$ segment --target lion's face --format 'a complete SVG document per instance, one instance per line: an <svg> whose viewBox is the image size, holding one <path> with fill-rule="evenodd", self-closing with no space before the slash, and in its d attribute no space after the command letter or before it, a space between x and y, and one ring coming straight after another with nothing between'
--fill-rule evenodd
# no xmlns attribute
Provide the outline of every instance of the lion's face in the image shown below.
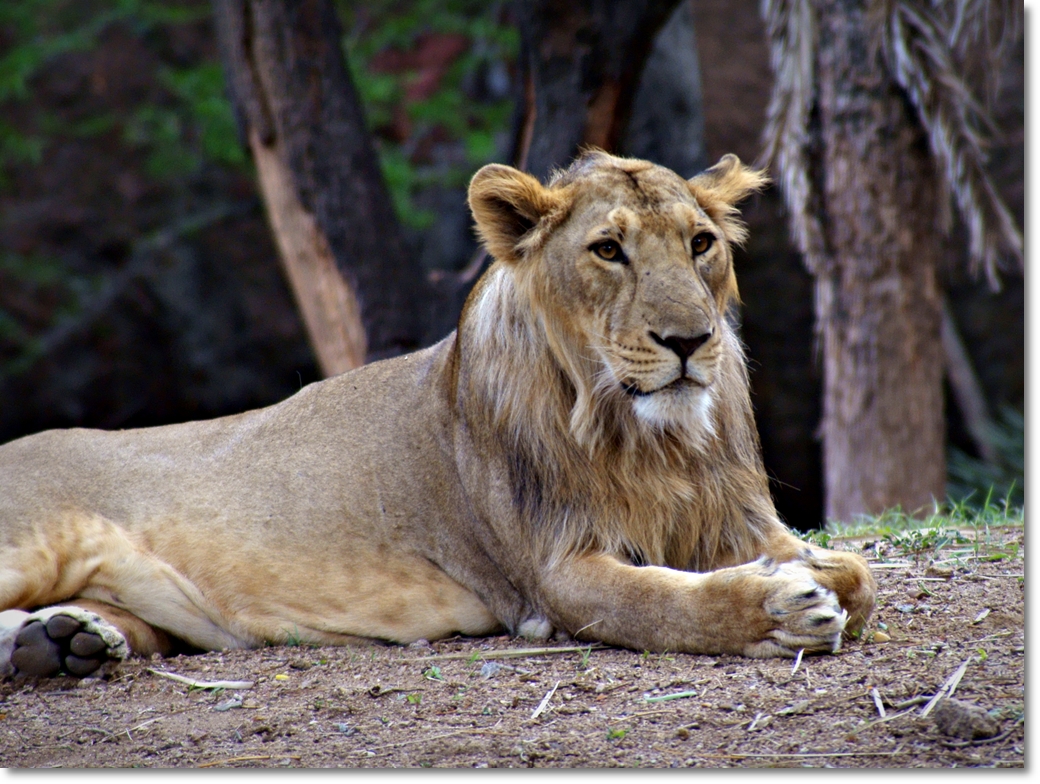
<svg viewBox="0 0 1040 784"><path fill-rule="evenodd" d="M602 393L621 392L629 397L638 417L661 425L707 409L715 379L721 335L720 323L733 279L730 249L720 228L695 201L685 181L668 170L643 164L642 169L630 165L626 169L604 164L585 174L567 220L544 243L540 261L549 306L578 333L578 343L592 350L601 365L596 385Z"/></svg>
<svg viewBox="0 0 1040 784"><path fill-rule="evenodd" d="M591 395L627 398L638 419L656 426L686 423L704 429L727 333L723 313L736 294L730 243L743 237L732 204L765 179L729 156L717 166L690 181L648 162L588 153L544 188L529 176L504 167L487 167L474 178L470 199L479 228L493 255L509 264L545 324L553 350L580 387L587 387Z"/></svg>

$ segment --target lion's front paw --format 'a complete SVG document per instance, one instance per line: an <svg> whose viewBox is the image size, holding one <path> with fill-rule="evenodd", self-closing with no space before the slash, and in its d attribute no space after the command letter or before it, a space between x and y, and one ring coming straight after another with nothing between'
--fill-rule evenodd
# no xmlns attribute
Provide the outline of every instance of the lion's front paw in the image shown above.
<svg viewBox="0 0 1040 784"><path fill-rule="evenodd" d="M774 567L767 577L770 588L762 608L775 625L767 634L765 639L750 644L745 650L745 655L753 657L795 657L801 649L808 653L835 652L839 649L848 615L841 607L834 592L820 585L815 579L811 569L799 563L785 563Z"/></svg>
<svg viewBox="0 0 1040 784"><path fill-rule="evenodd" d="M128 653L128 646L121 632L96 614L74 606L54 606L32 613L25 620L14 639L14 646L10 656L10 664L17 673L40 677L49 677L62 674L84 677L95 672L108 662L124 660Z"/></svg>
<svg viewBox="0 0 1040 784"><path fill-rule="evenodd" d="M874 608L876 599L876 582L865 559L858 554L807 547L802 551L800 561L811 568L816 581L836 594L841 605L848 612L849 620L843 632L846 639L858 637Z"/></svg>

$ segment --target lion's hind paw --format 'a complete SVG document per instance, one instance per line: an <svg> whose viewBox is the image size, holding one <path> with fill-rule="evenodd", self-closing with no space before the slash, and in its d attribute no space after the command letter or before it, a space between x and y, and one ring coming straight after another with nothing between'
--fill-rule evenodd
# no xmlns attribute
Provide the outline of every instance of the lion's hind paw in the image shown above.
<svg viewBox="0 0 1040 784"><path fill-rule="evenodd" d="M825 652L837 652L841 645L842 633L848 620L848 613L842 609L834 592L818 584L809 569L797 563L785 563L778 566L772 576L780 586L768 597L764 608L778 626L768 633L768 638L752 645L748 655L759 657L795 657L800 649L808 653Z"/></svg>
<svg viewBox="0 0 1040 784"><path fill-rule="evenodd" d="M62 674L83 677L94 673L108 663L124 660L128 653L128 646L121 632L98 615L75 606L54 606L29 614L14 639L14 646L10 656L10 664L17 673L39 677L50 677Z"/></svg>

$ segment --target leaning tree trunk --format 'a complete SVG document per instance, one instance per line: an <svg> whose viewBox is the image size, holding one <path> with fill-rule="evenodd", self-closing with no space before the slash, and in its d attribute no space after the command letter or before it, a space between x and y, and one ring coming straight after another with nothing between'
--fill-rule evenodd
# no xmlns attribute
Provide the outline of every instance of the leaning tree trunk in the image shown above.
<svg viewBox="0 0 1040 784"><path fill-rule="evenodd" d="M910 513L944 497L945 477L943 393L942 301L937 272L942 243L938 225L940 186L924 133L907 102L888 76L871 41L863 0L822 0L816 4L818 27L818 148L810 156L810 171L818 172L819 211L822 245L812 266L816 277L816 302L823 357L824 391L822 428L827 518L843 520L898 505Z"/></svg>
<svg viewBox="0 0 1040 784"><path fill-rule="evenodd" d="M420 309L424 281L417 259L407 252L365 123L358 95L350 79L341 45L342 31L331 0L214 0L219 41L234 103L258 172L259 182L280 255L322 371L328 376L358 366L368 359L394 355L419 347L421 337Z"/></svg>

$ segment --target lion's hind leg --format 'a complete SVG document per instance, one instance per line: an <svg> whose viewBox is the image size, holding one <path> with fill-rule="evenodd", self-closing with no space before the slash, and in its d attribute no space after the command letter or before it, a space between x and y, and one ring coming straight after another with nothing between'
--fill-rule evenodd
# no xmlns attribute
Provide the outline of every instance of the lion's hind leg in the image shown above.
<svg viewBox="0 0 1040 784"><path fill-rule="evenodd" d="M169 650L171 639L182 640L191 647L207 650L244 647L258 642L245 628L238 637L229 628L230 622L224 609L207 598L194 582L148 548L144 539L99 515L74 513L61 516L10 539L8 547L0 546L0 609L33 610L47 615L56 607L76 609L61 611L84 626L68 635L63 632L64 621L56 621L41 634L42 625L20 620L14 632L20 639L16 646L11 640L11 624L7 623L6 644L0 639L0 668L7 664L21 671L53 671L55 659L60 660L59 670L75 674L93 664L67 663L73 637L82 632L104 639L105 635L92 629L113 629L135 653L146 655ZM87 656L101 662L120 659L120 644L106 644L105 648Z"/></svg>

